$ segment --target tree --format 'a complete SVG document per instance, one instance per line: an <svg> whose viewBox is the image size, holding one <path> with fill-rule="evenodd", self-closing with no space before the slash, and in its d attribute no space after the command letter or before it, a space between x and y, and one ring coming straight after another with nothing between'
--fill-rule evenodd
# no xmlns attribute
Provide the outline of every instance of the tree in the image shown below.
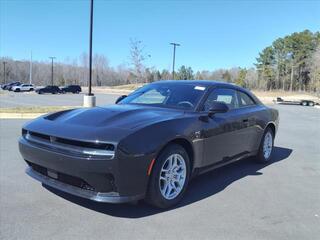
<svg viewBox="0 0 320 240"><path fill-rule="evenodd" d="M145 61L147 55L144 53L144 49L145 47L141 41L134 39L130 39L130 55L131 63L133 66L133 74L135 77L135 81L136 83L144 80L143 75L144 70L145 72L145 67L143 62Z"/></svg>
<svg viewBox="0 0 320 240"><path fill-rule="evenodd" d="M226 71L222 74L222 79L226 81L227 82L231 82L231 75L228 70Z"/></svg>
<svg viewBox="0 0 320 240"><path fill-rule="evenodd" d="M179 80L189 80L194 79L193 70L192 71L191 67L186 68L183 64L179 69L177 73L176 79L177 78Z"/></svg>
<svg viewBox="0 0 320 240"><path fill-rule="evenodd" d="M238 85L242 87L246 87L246 85L247 85L245 80L246 80L247 71L244 67L244 69L240 69L238 76L235 82Z"/></svg>

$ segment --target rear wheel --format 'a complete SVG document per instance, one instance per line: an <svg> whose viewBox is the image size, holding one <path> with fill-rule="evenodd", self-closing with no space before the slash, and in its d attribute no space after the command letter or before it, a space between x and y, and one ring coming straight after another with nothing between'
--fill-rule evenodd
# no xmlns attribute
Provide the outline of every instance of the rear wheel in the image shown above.
<svg viewBox="0 0 320 240"><path fill-rule="evenodd" d="M307 104L310 106L314 106L314 102L311 101Z"/></svg>
<svg viewBox="0 0 320 240"><path fill-rule="evenodd" d="M146 201L152 205L161 208L168 208L173 206L179 202L183 198L188 184L190 172L190 161L188 155L183 147L179 145L175 144L171 144L163 150L157 159L152 171L149 181L148 191L147 194Z"/></svg>
<svg viewBox="0 0 320 240"><path fill-rule="evenodd" d="M269 126L265 131L262 139L260 144L259 151L257 157L258 162L262 163L266 163L270 161L271 160L274 143L274 133L273 131Z"/></svg>
<svg viewBox="0 0 320 240"><path fill-rule="evenodd" d="M309 104L305 101L302 101L301 105L303 106L307 106Z"/></svg>

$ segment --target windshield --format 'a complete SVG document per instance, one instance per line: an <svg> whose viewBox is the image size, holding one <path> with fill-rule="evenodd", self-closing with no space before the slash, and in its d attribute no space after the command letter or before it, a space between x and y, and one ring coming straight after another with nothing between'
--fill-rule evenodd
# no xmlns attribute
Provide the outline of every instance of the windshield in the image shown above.
<svg viewBox="0 0 320 240"><path fill-rule="evenodd" d="M199 102L205 91L205 87L201 86L196 86L192 84L172 83L166 84L150 84L139 89L134 92L127 97L120 101L120 104L139 104L155 106L161 107L176 108L188 110L193 110Z"/></svg>

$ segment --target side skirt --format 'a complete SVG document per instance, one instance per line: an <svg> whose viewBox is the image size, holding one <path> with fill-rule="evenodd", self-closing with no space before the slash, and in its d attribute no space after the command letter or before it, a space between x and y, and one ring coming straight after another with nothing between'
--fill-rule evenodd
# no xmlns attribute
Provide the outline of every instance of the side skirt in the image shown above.
<svg viewBox="0 0 320 240"><path fill-rule="evenodd" d="M247 152L236 155L232 157L226 157L224 158L220 161L204 167L194 169L194 171L192 175L192 178L197 177L195 176L200 175L213 170L221 167L232 163L249 157L255 156L257 154L256 150L255 152Z"/></svg>

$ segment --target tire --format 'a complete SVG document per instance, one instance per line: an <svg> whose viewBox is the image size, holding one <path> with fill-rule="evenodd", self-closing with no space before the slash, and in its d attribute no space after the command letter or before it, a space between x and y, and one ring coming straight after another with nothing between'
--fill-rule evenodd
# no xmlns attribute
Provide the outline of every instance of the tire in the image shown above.
<svg viewBox="0 0 320 240"><path fill-rule="evenodd" d="M160 153L155 162L149 181L146 198L146 202L153 206L160 208L168 208L173 206L177 204L183 197L185 193L186 189L188 185L190 174L190 160L188 154L182 146L175 144L170 144ZM170 168L170 163L176 163L174 167ZM163 177L160 181L160 174ZM179 183L181 184L179 188ZM180 170L184 169L184 171Z"/></svg>
<svg viewBox="0 0 320 240"><path fill-rule="evenodd" d="M20 89L15 89L14 92L20 92Z"/></svg>
<svg viewBox="0 0 320 240"><path fill-rule="evenodd" d="M42 91L38 91L38 94L42 94Z"/></svg>
<svg viewBox="0 0 320 240"><path fill-rule="evenodd" d="M265 131L261 140L260 147L259 145L259 150L257 156L257 161L260 163L267 163L271 161L274 144L274 133L273 131L269 126Z"/></svg>
<svg viewBox="0 0 320 240"><path fill-rule="evenodd" d="M30 92L35 90L32 88L29 89Z"/></svg>
<svg viewBox="0 0 320 240"><path fill-rule="evenodd" d="M314 106L314 102L310 101L309 103L308 101L308 106Z"/></svg>
<svg viewBox="0 0 320 240"><path fill-rule="evenodd" d="M307 106L309 104L305 101L304 101L302 102L301 103L302 106Z"/></svg>

